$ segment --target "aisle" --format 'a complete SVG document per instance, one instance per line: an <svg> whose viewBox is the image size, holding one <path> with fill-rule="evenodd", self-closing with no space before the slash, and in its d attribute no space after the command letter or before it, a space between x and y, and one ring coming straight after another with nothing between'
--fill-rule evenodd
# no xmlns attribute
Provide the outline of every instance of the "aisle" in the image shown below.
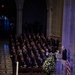
<svg viewBox="0 0 75 75"><path fill-rule="evenodd" d="M8 41L2 40L0 42L0 75L12 75L12 64L10 56L9 51Z"/></svg>

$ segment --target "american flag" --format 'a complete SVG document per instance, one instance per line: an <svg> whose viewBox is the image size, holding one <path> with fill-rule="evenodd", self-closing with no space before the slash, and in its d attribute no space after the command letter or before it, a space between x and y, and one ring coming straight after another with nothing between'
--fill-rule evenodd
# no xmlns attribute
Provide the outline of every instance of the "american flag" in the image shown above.
<svg viewBox="0 0 75 75"><path fill-rule="evenodd" d="M71 74L70 70L71 72L70 65L70 50L67 51L67 56L66 67L66 75L71 75Z"/></svg>

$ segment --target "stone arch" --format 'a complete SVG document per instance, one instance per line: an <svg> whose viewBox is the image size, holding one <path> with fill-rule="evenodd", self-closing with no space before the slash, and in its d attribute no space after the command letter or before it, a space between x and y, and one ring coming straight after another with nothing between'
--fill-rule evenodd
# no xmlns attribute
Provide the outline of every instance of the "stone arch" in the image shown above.
<svg viewBox="0 0 75 75"><path fill-rule="evenodd" d="M23 17L23 10L22 12L24 4L26 1L27 0L14 0L16 1L17 11L17 34L22 34L22 33L24 29L23 30L24 26L23 24L24 24L22 20L23 19L25 19L21 17ZM47 22L45 29L44 28L46 35L46 36L51 37L49 36L53 33L51 32L52 26L52 14L50 6L51 8L51 3L50 5L51 1L50 3L51 0L44 0L46 5L46 10L47 8L46 12L47 10L46 16L47 14L46 21L47 21L46 24Z"/></svg>
<svg viewBox="0 0 75 75"><path fill-rule="evenodd" d="M34 21L39 21L40 20L41 23L43 24L42 27L43 29L41 29L42 30L41 33L44 32L46 34L46 30L48 29L46 28L47 26L46 25L47 25L47 3L46 3L46 0L42 0L41 2L40 0L37 0L37 3L35 2L35 0L32 0L32 1L31 0L26 0L24 1L24 7L26 11L24 11L24 9L23 9L23 21L22 21L23 23L22 23L23 24L23 27L22 28L24 28L25 25L26 25L26 23L28 23L28 21L30 22L33 23ZM38 6L37 3L39 3L40 6L41 6L41 9L38 8L37 9L34 7L34 5L32 5L30 8L32 8L33 7L32 11L30 11L29 9L25 8L25 7L28 7L28 6L26 6L27 4L26 2L28 2L31 1L30 6L32 2L34 2L33 4L36 4L35 6L37 7ZM36 13L36 11L38 11L38 13ZM35 16L32 16L34 14ZM32 19L29 19L29 17ZM24 29L23 29L23 32L24 32ZM39 12L41 11L42 13ZM39 13L40 15L37 14ZM35 10L35 12L33 10ZM29 15L27 15L29 13ZM40 15L42 15L41 17ZM28 18L26 19L26 17ZM40 16L40 19L39 16ZM42 6L44 6L42 7ZM41 10L41 9L43 9ZM30 12L32 12L30 13ZM32 13L34 13L32 14ZM26 3L26 4L25 3ZM43 7L44 7L44 8ZM39 11L40 10L40 11ZM45 13L45 14L44 14ZM45 16L44 15L45 15ZM31 16L31 17L30 16ZM28 19L28 20L27 19ZM42 22L41 22L42 21Z"/></svg>

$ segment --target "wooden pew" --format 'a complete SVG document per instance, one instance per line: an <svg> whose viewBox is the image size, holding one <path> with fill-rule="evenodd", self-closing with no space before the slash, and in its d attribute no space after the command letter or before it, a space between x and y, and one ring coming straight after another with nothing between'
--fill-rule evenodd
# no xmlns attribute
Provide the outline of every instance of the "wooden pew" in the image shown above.
<svg viewBox="0 0 75 75"><path fill-rule="evenodd" d="M19 68L19 73L24 73L33 72L33 73L37 72L38 73L43 72L42 68Z"/></svg>
<svg viewBox="0 0 75 75"><path fill-rule="evenodd" d="M19 75L48 75L45 73L19 73Z"/></svg>

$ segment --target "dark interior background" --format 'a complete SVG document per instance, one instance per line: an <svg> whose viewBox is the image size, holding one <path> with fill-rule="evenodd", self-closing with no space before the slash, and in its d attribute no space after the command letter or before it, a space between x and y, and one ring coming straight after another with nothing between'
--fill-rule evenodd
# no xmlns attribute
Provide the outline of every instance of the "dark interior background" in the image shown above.
<svg viewBox="0 0 75 75"><path fill-rule="evenodd" d="M10 33L15 33L16 27L16 5L15 0L0 0L0 35L3 39L4 36L5 38L9 36Z"/></svg>
<svg viewBox="0 0 75 75"><path fill-rule="evenodd" d="M47 25L46 27L47 23L47 8L46 1L44 0L25 0L23 8L23 25L22 30L23 28L23 33L27 32L28 33L33 33L33 31L36 35L37 32L46 34L46 29Z"/></svg>

